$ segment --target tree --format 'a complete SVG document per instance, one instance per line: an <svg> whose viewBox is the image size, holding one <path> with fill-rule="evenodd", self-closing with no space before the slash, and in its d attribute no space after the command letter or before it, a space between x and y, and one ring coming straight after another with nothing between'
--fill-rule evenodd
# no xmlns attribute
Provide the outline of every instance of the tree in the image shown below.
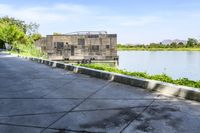
<svg viewBox="0 0 200 133"><path fill-rule="evenodd" d="M183 42L179 42L178 45L180 46L184 46L184 43Z"/></svg>
<svg viewBox="0 0 200 133"><path fill-rule="evenodd" d="M4 41L0 39L0 49L4 49L5 47Z"/></svg>
<svg viewBox="0 0 200 133"><path fill-rule="evenodd" d="M33 40L34 41L36 41L42 38L42 35L38 33L34 33L36 34L32 34L31 37Z"/></svg>
<svg viewBox="0 0 200 133"><path fill-rule="evenodd" d="M188 40L186 46L191 47L196 46L194 45L198 45L198 40L193 38L188 38Z"/></svg>
<svg viewBox="0 0 200 133"><path fill-rule="evenodd" d="M31 22L32 23L27 24L26 27L26 33L29 35L38 34L38 32L39 24Z"/></svg>
<svg viewBox="0 0 200 133"><path fill-rule="evenodd" d="M62 35L62 34L57 32L53 32L53 35Z"/></svg>
<svg viewBox="0 0 200 133"><path fill-rule="evenodd" d="M15 25L19 28L26 34L31 35L38 32L39 24L31 22L28 24L25 23L25 21L19 20L15 18L6 16L5 17L1 17L0 19L0 23L6 23L10 25Z"/></svg>
<svg viewBox="0 0 200 133"><path fill-rule="evenodd" d="M27 25L26 26L25 21L23 21L16 19L12 17L4 16L6 17L1 17L0 19L0 23L5 23L11 25L15 25L19 28L25 33L26 33L26 29Z"/></svg>
<svg viewBox="0 0 200 133"><path fill-rule="evenodd" d="M4 43L8 43L13 46L17 44L15 43L25 44L30 43L34 43L32 42L41 38L41 36L38 32L38 29L39 25L35 23L31 22L32 23L26 24L25 22L11 17L5 16L0 18L0 38Z"/></svg>
<svg viewBox="0 0 200 133"><path fill-rule="evenodd" d="M169 45L173 48L177 46L177 43L175 42L173 42Z"/></svg>
<svg viewBox="0 0 200 133"><path fill-rule="evenodd" d="M6 43L10 44L12 49L11 50L19 53L23 53L27 55L40 57L44 55L44 53L37 49L35 45L34 46L33 41L38 39L42 37L41 36L38 32L37 34L37 30L39 26L35 23L26 24L24 21L18 20L14 18L4 17L2 18L0 18L0 43L2 47L5 43Z"/></svg>
<svg viewBox="0 0 200 133"><path fill-rule="evenodd" d="M11 25L7 23L0 23L0 39L6 43L8 43L12 45L13 44L17 42L22 43L26 43L24 42L28 39L24 33L22 29L15 25Z"/></svg>

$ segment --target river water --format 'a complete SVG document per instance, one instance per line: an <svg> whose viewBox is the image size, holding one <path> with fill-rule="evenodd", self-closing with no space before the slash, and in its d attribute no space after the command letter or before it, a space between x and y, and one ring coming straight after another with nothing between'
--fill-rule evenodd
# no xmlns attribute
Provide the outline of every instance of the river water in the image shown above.
<svg viewBox="0 0 200 133"><path fill-rule="evenodd" d="M200 80L200 52L198 51L120 51L118 52L119 58L119 66L117 66L121 69L125 69L129 71L148 72L146 73L153 74L158 74L165 73L175 79L184 77L187 78L194 80Z"/></svg>

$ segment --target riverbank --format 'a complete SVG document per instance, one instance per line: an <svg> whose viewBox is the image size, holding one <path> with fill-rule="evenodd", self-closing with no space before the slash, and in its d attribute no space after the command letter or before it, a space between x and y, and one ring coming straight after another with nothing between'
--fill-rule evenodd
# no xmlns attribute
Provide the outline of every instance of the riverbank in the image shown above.
<svg viewBox="0 0 200 133"><path fill-rule="evenodd" d="M190 87L199 88L200 90L200 80L196 81L188 79L189 78L184 78L174 79L171 77L163 73L164 74L151 75L145 72L132 72L116 68L117 67L112 67L106 64L77 64L78 66L82 66L95 69L99 70L103 70L104 71L117 73L129 76L133 76L135 77L147 79L160 81L168 83L172 83L173 84L186 86ZM25 55L19 54L15 54L18 55L24 56ZM10 53L12 52L7 52ZM28 57L30 57L29 55Z"/></svg>
<svg viewBox="0 0 200 133"><path fill-rule="evenodd" d="M28 59L28 60L47 65L48 66L52 66L50 67L64 69L69 71L73 71L73 73L89 75L89 76L98 78L111 81L120 83L128 85L139 88L148 90L152 92L158 92L161 94L168 96L173 96L185 99L197 101L200 101L200 89L192 87L189 87L181 85L182 86L178 85L162 82L154 80L150 80L143 78L138 78L135 76L128 76L123 74L119 74L116 72L107 72L102 70L92 69L92 68L69 64L65 64L65 63L48 60L44 59L28 57L20 56L17 57ZM105 66L106 68L106 65L102 65Z"/></svg>
<svg viewBox="0 0 200 133"><path fill-rule="evenodd" d="M117 50L120 51L200 51L200 47L198 48L144 48L134 47L130 48L126 47L128 48L124 47L125 48L118 47Z"/></svg>
<svg viewBox="0 0 200 133"><path fill-rule="evenodd" d="M79 66L82 66L95 69L100 70L101 70L109 72L113 72L126 75L130 76L134 76L135 77L148 79L161 81L164 82L171 83L173 84L186 86L190 87L199 88L200 90L200 80L198 81L188 80L190 79L184 78L174 79L171 77L165 74L150 75L144 72L131 72L124 70L119 69L114 67L111 67L107 65L103 64L82 64Z"/></svg>

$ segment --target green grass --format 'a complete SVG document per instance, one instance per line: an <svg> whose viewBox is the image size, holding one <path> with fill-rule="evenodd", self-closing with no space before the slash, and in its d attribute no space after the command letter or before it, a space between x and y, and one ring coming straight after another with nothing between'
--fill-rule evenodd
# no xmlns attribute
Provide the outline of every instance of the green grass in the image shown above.
<svg viewBox="0 0 200 133"><path fill-rule="evenodd" d="M196 81L190 80L186 78L174 79L171 77L163 73L164 74L150 75L145 72L131 72L124 70L119 69L114 67L110 67L109 65L103 64L80 64L80 66L88 67L91 68L95 69L102 70L109 72L113 72L126 75L131 76L142 78L150 79L152 80L156 80L169 83L180 85L191 87L198 88L200 88L200 80L198 81Z"/></svg>
<svg viewBox="0 0 200 133"><path fill-rule="evenodd" d="M132 47L130 48L126 47L128 48L124 47L118 47L117 49L120 51L200 51L200 48L149 48L135 47L136 48Z"/></svg>
<svg viewBox="0 0 200 133"><path fill-rule="evenodd" d="M8 52L15 54L21 55L24 56L33 57L46 58L46 54L40 50L35 47L35 45L31 44L27 45L23 44L17 44L16 48Z"/></svg>

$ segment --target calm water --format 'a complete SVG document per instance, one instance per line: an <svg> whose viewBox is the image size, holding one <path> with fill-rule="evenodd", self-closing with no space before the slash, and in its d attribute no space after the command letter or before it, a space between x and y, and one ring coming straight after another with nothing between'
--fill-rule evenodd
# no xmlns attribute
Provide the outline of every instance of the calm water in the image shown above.
<svg viewBox="0 0 200 133"><path fill-rule="evenodd" d="M194 80L200 80L200 52L192 51L180 51L182 52L176 51L120 51L118 52L119 58L119 68L121 69L125 69L131 71L137 71L146 72L150 74L155 74L166 73L166 74L171 76L176 79L177 78L185 77Z"/></svg>

